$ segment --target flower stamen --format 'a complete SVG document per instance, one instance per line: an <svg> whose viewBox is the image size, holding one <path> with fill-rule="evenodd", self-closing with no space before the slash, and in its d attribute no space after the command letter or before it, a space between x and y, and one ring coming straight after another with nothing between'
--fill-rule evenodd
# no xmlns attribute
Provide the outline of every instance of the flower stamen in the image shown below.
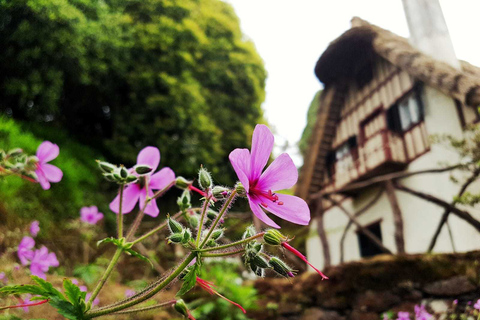
<svg viewBox="0 0 480 320"><path fill-rule="evenodd" d="M230 300L225 297L213 289L214 288L211 287L215 285L213 283L197 277L196 280L197 284L202 288L212 295L214 294L218 296L228 302L232 304L241 309L244 314L246 313L246 311L241 305Z"/></svg>

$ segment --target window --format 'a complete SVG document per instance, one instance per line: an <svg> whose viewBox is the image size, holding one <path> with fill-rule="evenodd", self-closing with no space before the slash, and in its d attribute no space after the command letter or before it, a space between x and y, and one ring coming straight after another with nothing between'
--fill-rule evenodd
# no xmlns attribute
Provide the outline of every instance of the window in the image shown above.
<svg viewBox="0 0 480 320"><path fill-rule="evenodd" d="M382 252L371 239L367 237L359 231L357 233L359 244L361 257L369 257L377 255L382 253ZM373 233L376 237L382 241L381 229L380 225L380 221L370 225L364 228Z"/></svg>
<svg viewBox="0 0 480 320"><path fill-rule="evenodd" d="M389 129L396 132L400 133L404 132L408 130L423 120L423 105L420 96L420 88L416 88L411 92L404 97L396 104L391 107L387 112L387 120Z"/></svg>

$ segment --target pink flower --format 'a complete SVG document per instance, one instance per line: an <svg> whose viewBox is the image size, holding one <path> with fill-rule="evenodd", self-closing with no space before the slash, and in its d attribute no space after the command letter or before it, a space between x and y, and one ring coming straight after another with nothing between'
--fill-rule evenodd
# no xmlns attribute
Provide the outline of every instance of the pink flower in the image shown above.
<svg viewBox="0 0 480 320"><path fill-rule="evenodd" d="M33 221L30 226L30 230L29 228L30 234L33 236L31 237L36 237L36 236L40 230L39 223L39 221Z"/></svg>
<svg viewBox="0 0 480 320"><path fill-rule="evenodd" d="M8 282L8 279L5 273L6 272L0 272L0 285L2 282L5 286Z"/></svg>
<svg viewBox="0 0 480 320"><path fill-rule="evenodd" d="M166 167L154 174L152 174L158 167L160 160L160 153L158 148L149 146L140 151L137 157L137 165L146 165L151 167L152 169L151 173L140 176L138 181L125 187L123 195L122 213L125 214L131 212L139 200L140 209L143 209L147 195L147 191L145 186L148 186L148 197L152 197L154 195L153 190L162 190L175 182L175 174L170 168ZM155 217L160 213L155 200L151 200L145 209L145 214ZM110 203L110 209L117 214L119 213L119 195Z"/></svg>
<svg viewBox="0 0 480 320"><path fill-rule="evenodd" d="M33 258L30 266L30 270L32 274L41 278L44 279L46 278L45 274L49 269L51 267L58 267L59 263L56 257L55 253L51 252L49 253L47 247L43 246L39 249L35 250Z"/></svg>
<svg viewBox="0 0 480 320"><path fill-rule="evenodd" d="M92 306L97 306L99 303L99 298L97 297L96 296L92 303ZM88 301L90 299L91 295L91 293L87 293L85 299L85 301Z"/></svg>
<svg viewBox="0 0 480 320"><path fill-rule="evenodd" d="M244 314L246 313L246 311L241 305L230 300L225 297L213 289L212 286L214 286L213 283L202 279L198 277L196 279L196 283L202 288L212 295L216 295L228 302L236 306L241 309Z"/></svg>
<svg viewBox="0 0 480 320"><path fill-rule="evenodd" d="M104 217L103 213L99 212L98 213L98 208L95 206L92 206L88 207L82 207L80 210L81 217L80 220L90 224L95 224L99 221Z"/></svg>
<svg viewBox="0 0 480 320"><path fill-rule="evenodd" d="M395 320L410 320L409 312L398 312L398 318Z"/></svg>
<svg viewBox="0 0 480 320"><path fill-rule="evenodd" d="M17 254L20 260L21 264L25 266L26 265L28 264L29 260L33 259L34 255L34 251L32 250L35 245L35 242L33 238L26 236L21 240L21 241L18 247L18 249Z"/></svg>
<svg viewBox="0 0 480 320"><path fill-rule="evenodd" d="M262 174L262 171L269 159L273 147L274 137L266 125L257 125L253 133L251 153L248 149L236 149L231 152L229 156L230 161L239 179L246 191L250 207L254 214L262 221L272 227L279 228L279 226L265 214L264 209L283 219L296 224L307 225L310 220L310 211L305 201L298 197L282 194L275 194L275 191L291 188L298 181L298 173L294 164L289 155L285 153L276 158L266 170Z"/></svg>
<svg viewBox="0 0 480 320"><path fill-rule="evenodd" d="M474 305L473 307L478 310L480 310L480 299L478 299Z"/></svg>
<svg viewBox="0 0 480 320"><path fill-rule="evenodd" d="M57 167L53 165L46 163L51 161L57 157L59 153L59 147L49 141L45 141L40 144L37 150L36 155L39 161L36 163L37 168L35 171L38 181L43 189L46 190L50 189L50 182L59 182L62 178L63 174L61 170Z"/></svg>
<svg viewBox="0 0 480 320"><path fill-rule="evenodd" d="M418 320L428 320L432 318L433 316L427 312L424 305L415 305L414 309L415 313L415 319Z"/></svg>
<svg viewBox="0 0 480 320"><path fill-rule="evenodd" d="M128 289L125 291L125 297L128 298L133 297L131 296L135 295L136 292L134 290Z"/></svg>

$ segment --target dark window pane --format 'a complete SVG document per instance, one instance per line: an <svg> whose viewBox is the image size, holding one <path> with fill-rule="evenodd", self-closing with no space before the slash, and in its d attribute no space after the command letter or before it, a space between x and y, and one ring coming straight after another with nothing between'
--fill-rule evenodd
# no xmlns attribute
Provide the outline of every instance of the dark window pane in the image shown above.
<svg viewBox="0 0 480 320"><path fill-rule="evenodd" d="M382 251L374 244L372 240L371 240L362 233L358 231L358 237L360 249L360 253L361 257L368 257L377 255L382 253ZM381 233L380 222L378 222L365 227L367 229L371 232L378 238L382 241L382 237Z"/></svg>

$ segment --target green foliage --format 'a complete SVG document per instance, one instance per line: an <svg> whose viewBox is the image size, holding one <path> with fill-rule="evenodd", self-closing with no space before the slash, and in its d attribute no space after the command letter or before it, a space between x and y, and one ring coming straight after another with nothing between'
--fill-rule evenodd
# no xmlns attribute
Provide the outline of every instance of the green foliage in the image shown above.
<svg viewBox="0 0 480 320"><path fill-rule="evenodd" d="M0 46L5 49L0 59L0 109L16 118L63 126L96 148L107 148L114 161L132 165L139 148L148 145L158 146L162 153L162 165L173 166L178 174L193 176L200 163L209 166L214 177L221 177L222 183L232 183L234 176L227 164L228 153L234 148L248 146L253 126L262 120L261 104L264 99L264 86L266 75L263 64L252 43L244 38L239 27L238 19L229 4L218 0L131 0L127 1L65 0L0 0Z"/></svg>
<svg viewBox="0 0 480 320"><path fill-rule="evenodd" d="M32 276L32 280L37 283L33 285L21 285L7 286L0 288L0 294L18 295L23 294L31 294L36 296L35 300L48 300L48 303L57 309L58 313L68 319L73 320L81 320L86 309L84 300L85 298L85 293L80 292L80 289L68 280L64 280L65 296L52 286L52 284L36 276Z"/></svg>
<svg viewBox="0 0 480 320"><path fill-rule="evenodd" d="M88 265L76 266L73 272L74 276L79 278L83 280L86 284L91 285L100 279L100 278L103 273L105 269L105 268L102 267L96 264L90 264Z"/></svg>
<svg viewBox="0 0 480 320"><path fill-rule="evenodd" d="M245 283L239 275L238 264L223 260L225 261L206 264L204 270L202 270L202 278L212 282L217 286L214 288L227 298L241 305L248 310L257 309L257 300L256 291L252 284ZM223 320L243 320L248 319L248 311L245 316L241 310L220 298L215 298L212 300L199 300L198 305L193 312L195 318L200 319ZM194 301L191 305L192 307L197 304Z"/></svg>
<svg viewBox="0 0 480 320"><path fill-rule="evenodd" d="M6 221L6 227L12 228L22 224L22 220L39 220L42 228L40 235L53 234L60 231L57 224L67 218L79 218L79 210L82 206L96 204L102 212L108 212L107 204L110 199L101 191L104 184L101 177L97 172L96 165L94 160L97 156L88 148L72 141L67 135L57 130L53 131L44 128L33 134L24 130L18 123L0 116L0 146L6 149L17 147L22 148L26 154L34 155L37 148L45 138L59 145L60 149L60 155L52 163L60 168L64 174L61 182L52 184L51 190L44 190L37 184L15 177L0 179L0 194L2 194L0 205L7 212Z"/></svg>
<svg viewBox="0 0 480 320"><path fill-rule="evenodd" d="M121 249L127 254L133 256L142 260L149 263L153 269L153 265L151 261L145 256L139 253L132 249L132 244L125 241L125 238L119 239L115 239L117 238L109 237L111 238L106 238L98 241L96 246L98 246L104 243L111 243Z"/></svg>
<svg viewBox="0 0 480 320"><path fill-rule="evenodd" d="M179 292L178 291L177 296L182 296L188 292L194 287L196 283L197 275L199 273L200 269L199 265L200 264L196 263L195 264L188 268L186 273L182 278L183 283L181 288Z"/></svg>
<svg viewBox="0 0 480 320"><path fill-rule="evenodd" d="M320 89L315 95L308 109L307 116L307 123L300 140L298 144L301 154L305 157L308 146L309 140L314 128L315 123L317 118L317 114L320 103L320 96L322 91Z"/></svg>

